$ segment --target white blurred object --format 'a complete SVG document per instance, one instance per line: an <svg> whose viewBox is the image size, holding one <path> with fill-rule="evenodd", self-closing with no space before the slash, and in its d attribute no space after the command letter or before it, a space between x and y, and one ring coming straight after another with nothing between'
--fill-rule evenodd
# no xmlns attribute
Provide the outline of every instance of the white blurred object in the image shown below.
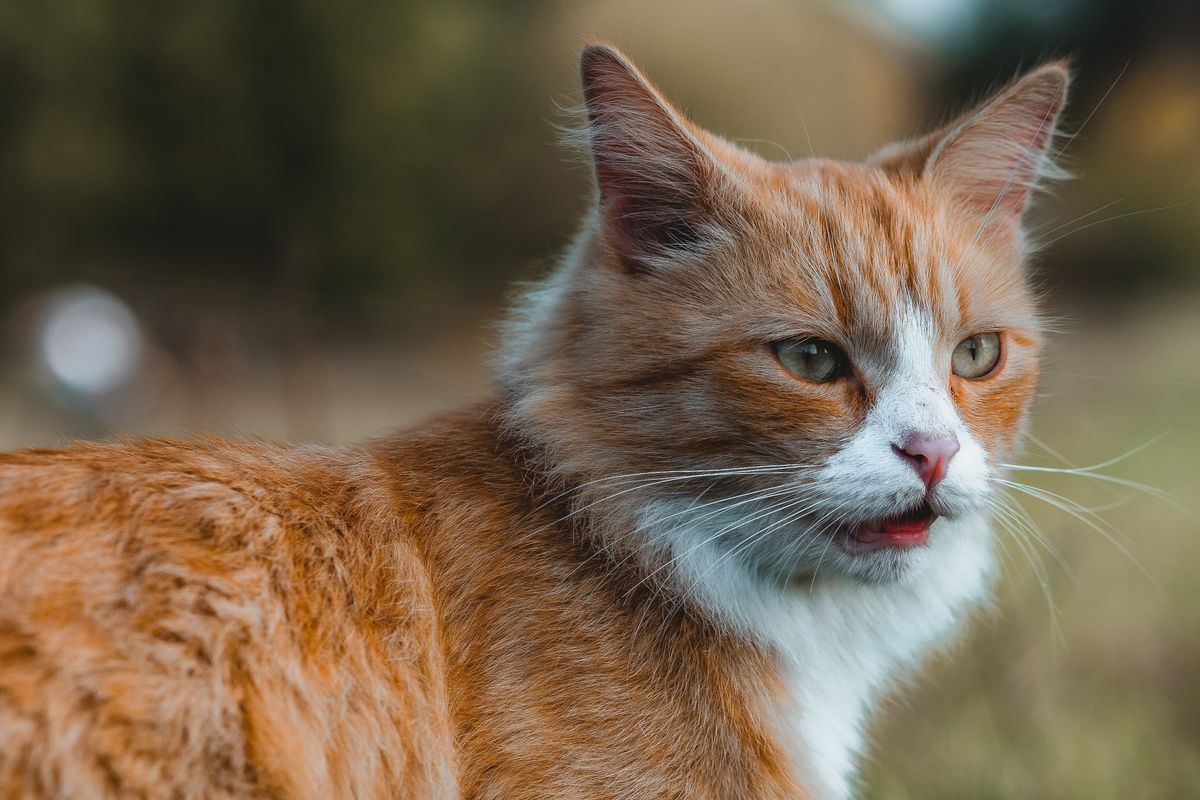
<svg viewBox="0 0 1200 800"><path fill-rule="evenodd" d="M132 377L137 369L142 349L142 337L136 318L128 306L112 293L93 286L76 286L59 290L49 297L45 305L38 334L38 349L45 366L54 379L69 390L91 396L103 395L120 387Z"/></svg>
<svg viewBox="0 0 1200 800"><path fill-rule="evenodd" d="M1039 30L1046 34L1073 24L1079 14L1086 10L1084 0L869 0L895 23L934 46L954 51L967 51L983 36L987 36L998 25L1018 25L1019 30Z"/></svg>
<svg viewBox="0 0 1200 800"><path fill-rule="evenodd" d="M964 35L972 31L984 4L977 0L876 0L886 14L922 37L938 41Z"/></svg>

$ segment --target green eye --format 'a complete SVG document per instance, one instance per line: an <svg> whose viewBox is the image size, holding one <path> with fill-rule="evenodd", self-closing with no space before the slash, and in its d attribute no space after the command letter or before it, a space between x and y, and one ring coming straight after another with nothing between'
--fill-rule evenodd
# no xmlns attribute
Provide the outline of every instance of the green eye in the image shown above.
<svg viewBox="0 0 1200 800"><path fill-rule="evenodd" d="M781 364L795 375L806 380L818 383L830 381L844 374L846 366L846 358L840 349L832 343L818 338L792 338L773 342L771 346Z"/></svg>
<svg viewBox="0 0 1200 800"><path fill-rule="evenodd" d="M993 371L1000 359L1001 351L1001 338L997 332L984 332L968 337L958 344L953 353L951 363L953 373L966 379L981 379Z"/></svg>

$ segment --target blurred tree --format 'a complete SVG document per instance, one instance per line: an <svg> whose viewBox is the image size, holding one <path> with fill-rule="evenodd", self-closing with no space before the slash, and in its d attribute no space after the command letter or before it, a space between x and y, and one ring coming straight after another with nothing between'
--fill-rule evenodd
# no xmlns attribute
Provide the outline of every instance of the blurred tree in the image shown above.
<svg viewBox="0 0 1200 800"><path fill-rule="evenodd" d="M14 0L0 7L0 151L0 206L9 230L0 242L4 294L12 294L107 267L144 272L147 277L225 281L334 299L363 293L395 299L410 310L446 282L461 292L481 278L490 288L561 230L569 213L553 195L522 196L510 178L515 164L536 164L552 134L544 122L546 95L528 23L541 4L358 1L343 4L282 0L207 0L203 2L149 2L145 0ZM554 183L547 174L525 185Z"/></svg>
<svg viewBox="0 0 1200 800"><path fill-rule="evenodd" d="M472 297L494 297L502 284L557 248L582 205L583 171L563 168L564 153L554 148L549 100L572 79L559 47L579 9L563 0L463 0L357 0L336 4L305 0L10 0L0 5L0 277L0 301L63 281L84 280L177 293L157 311L168 315L182 302L241 300L264 312L283 302L352 310L350 322L406 321L418 327L425 315ZM1092 109L1125 62L1177 41L1182 52L1195 45L1200 5L1190 0L974 0L876 0L878 5L942 51L944 69L928 96L957 101L1051 53L1074 53L1081 63L1076 113ZM1114 260L1150 251L1165 270L1187 252L1185 211L1171 217L1168 233L1144 225L1142 241L1065 258L1074 265L1106 257L1114 284L1138 279ZM1173 185L1151 175L1141 183L1159 193ZM1178 198L1132 198L1144 208ZM662 7L652 23L669 23L674 12Z"/></svg>

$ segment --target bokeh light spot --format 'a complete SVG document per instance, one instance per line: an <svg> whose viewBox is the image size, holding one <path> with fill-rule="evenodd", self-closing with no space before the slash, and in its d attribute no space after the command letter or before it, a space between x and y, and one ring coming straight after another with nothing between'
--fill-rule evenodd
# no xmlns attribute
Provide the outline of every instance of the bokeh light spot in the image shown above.
<svg viewBox="0 0 1200 800"><path fill-rule="evenodd" d="M141 336L137 320L127 305L110 292L92 286L78 286L57 291L48 302L42 318L38 339L39 352L45 366L53 377L67 389L90 395L104 394L117 388L130 379L136 370L141 350Z"/></svg>

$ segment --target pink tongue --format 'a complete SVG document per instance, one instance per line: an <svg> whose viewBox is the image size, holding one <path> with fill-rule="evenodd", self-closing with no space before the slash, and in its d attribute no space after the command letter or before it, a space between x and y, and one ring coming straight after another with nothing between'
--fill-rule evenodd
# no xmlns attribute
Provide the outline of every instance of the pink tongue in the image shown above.
<svg viewBox="0 0 1200 800"><path fill-rule="evenodd" d="M898 546L909 546L923 544L928 538L928 529L923 527L919 529L908 531L889 531L883 534L891 544Z"/></svg>
<svg viewBox="0 0 1200 800"><path fill-rule="evenodd" d="M896 518L884 520L881 527L884 533L889 534L911 535L912 534L923 532L929 527L929 519L924 516L914 518Z"/></svg>
<svg viewBox="0 0 1200 800"><path fill-rule="evenodd" d="M910 546L922 544L928 539L928 531L926 525L922 524L892 525L885 523L883 531L860 531L854 535L861 543L869 545L886 543L895 546Z"/></svg>
<svg viewBox="0 0 1200 800"><path fill-rule="evenodd" d="M881 522L879 531L864 530L856 534L856 538L865 545L889 545L895 547L909 547L924 544L928 538L928 531L931 521L930 515L917 513L886 519Z"/></svg>

